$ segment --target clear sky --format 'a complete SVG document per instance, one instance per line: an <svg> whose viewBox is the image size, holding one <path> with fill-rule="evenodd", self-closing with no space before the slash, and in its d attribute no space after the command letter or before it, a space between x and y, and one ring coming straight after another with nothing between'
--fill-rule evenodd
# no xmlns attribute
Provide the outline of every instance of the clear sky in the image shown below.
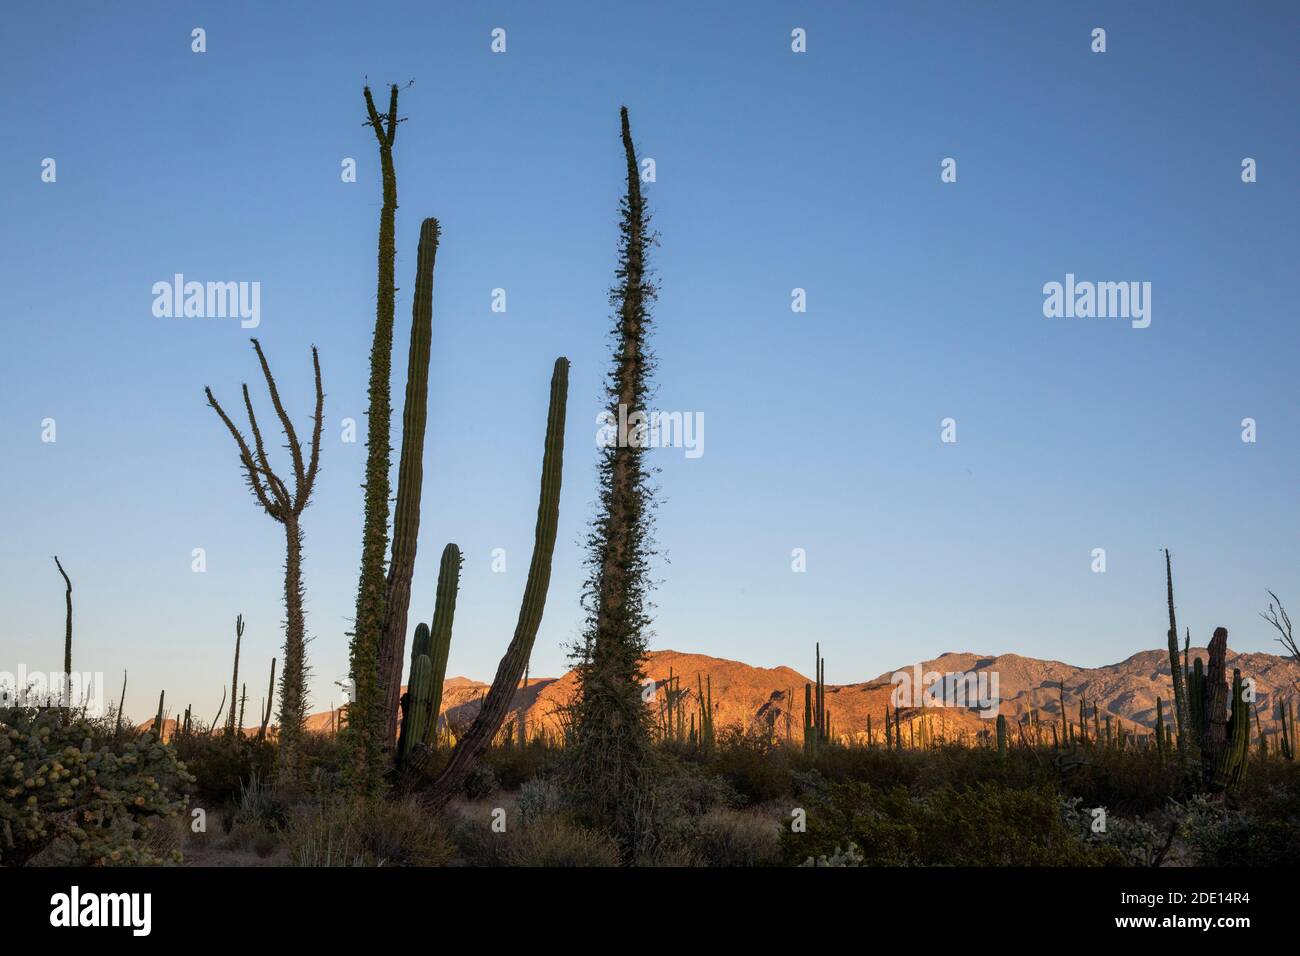
<svg viewBox="0 0 1300 956"><path fill-rule="evenodd" d="M281 531L245 490L232 442L202 398L205 383L235 412L242 380L270 417L248 336L235 319L155 318L151 286L172 279L261 282L261 339L300 429L309 428L311 343L319 346L327 396L322 472L303 524L313 710L338 700L359 560L364 442L343 443L341 420L364 422L380 191L376 144L363 122L362 84L405 83L396 148L399 193L395 419L399 424L417 233L424 215L440 217L422 524L411 621L430 618L441 546L455 540L467 556L448 673L490 679L513 628L531 547L549 371L557 354L573 360L559 546L531 673L558 676L581 623L582 539L595 502L596 442L623 171L617 108L628 105L639 150L658 167L647 191L659 233L658 408L704 414L704 456L662 449L654 646L809 670L819 640L834 684L949 651L1010 652L1099 666L1163 642L1163 546L1173 549L1181 615L1199 643L1224 624L1235 650L1277 650L1259 612L1271 587L1300 607L1296 370L1297 16L1293 3L369 3L11 3L0 35L3 327L0 337L0 670L60 668L64 614L57 553L75 582L75 669L131 673L127 708L144 720L164 687L171 705L214 712L229 673L235 614L244 613L250 723L281 641ZM1043 316L1043 286L1070 273L1080 280L1151 282L1151 323ZM807 53L791 52L792 29L807 30ZM192 28L205 28L207 52L191 53ZM1257 160L1258 182L1241 182L1244 157ZM956 419L957 443L940 441L943 418ZM506 53L489 50L494 27L506 29ZM791 311L793 288L807 289L807 312ZM957 160L957 182L940 182L945 157ZM490 310L493 288L507 290L505 314ZM1106 29L1106 53L1091 52L1093 28ZM340 181L346 157L357 160L357 183ZM507 549L507 573L491 572L496 547ZM807 572L791 571L793 548L806 549ZM1241 441L1245 417L1257 420L1257 442ZM57 182L41 182L44 158L56 160ZM202 547L208 570L192 573L191 550ZM1093 548L1106 549L1106 573L1093 573ZM42 442L43 419L55 419L57 442Z"/></svg>

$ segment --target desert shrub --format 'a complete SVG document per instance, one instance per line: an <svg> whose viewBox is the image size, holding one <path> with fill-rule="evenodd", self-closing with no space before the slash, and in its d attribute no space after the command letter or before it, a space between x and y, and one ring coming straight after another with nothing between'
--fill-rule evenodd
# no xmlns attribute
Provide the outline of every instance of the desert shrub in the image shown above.
<svg viewBox="0 0 1300 956"><path fill-rule="evenodd" d="M281 833L255 821L247 820L238 820L233 823L224 842L225 850L244 850L251 851L261 858L269 857L279 846L283 838Z"/></svg>
<svg viewBox="0 0 1300 956"><path fill-rule="evenodd" d="M566 811L567 803L564 795L558 786L551 781L543 779L535 779L526 782L521 786L516 798L516 807L519 820L525 825L543 817L558 815Z"/></svg>
<svg viewBox="0 0 1300 956"><path fill-rule="evenodd" d="M709 769L722 776L750 803L760 803L772 800L791 793L792 773L786 761L785 749L773 744L764 736L744 733L734 729L726 729L721 735Z"/></svg>
<svg viewBox="0 0 1300 956"><path fill-rule="evenodd" d="M714 809L732 809L743 805L745 800L725 777L708 773L702 766L658 753L652 771L646 775L646 784L638 810L644 829L642 844L637 851L637 857L661 853L670 847L688 845L693 834L694 820Z"/></svg>
<svg viewBox="0 0 1300 956"><path fill-rule="evenodd" d="M495 830L489 805L460 805L450 810L453 820L452 837L465 863L472 866L542 866L563 867L616 866L620 863L618 845L609 834L577 823L564 805L543 812L541 803L553 803L556 793L546 786L528 788L536 794L528 798L532 806L526 813L517 807L515 812L506 814L506 830Z"/></svg>
<svg viewBox="0 0 1300 956"><path fill-rule="evenodd" d="M275 773L276 749L273 743L252 738L226 736L220 733L213 735L197 733L178 737L173 741L177 753L195 779L198 798L204 803L215 806L232 805L237 801L242 783L255 777L268 778Z"/></svg>
<svg viewBox="0 0 1300 956"><path fill-rule="evenodd" d="M147 735L113 742L106 739L97 726L58 709L6 708L0 711L0 862L15 866L28 862L53 865L153 864L180 857L170 836L153 832L175 820L186 807L185 791L193 779L172 748Z"/></svg>
<svg viewBox="0 0 1300 956"><path fill-rule="evenodd" d="M1169 756L1162 761L1155 750L1120 749L1103 747L1081 748L1075 752L1079 767L1060 780L1060 788L1064 795L1080 798L1085 806L1105 806L1113 813L1131 817L1163 812L1171 798L1178 794L1180 784L1177 760Z"/></svg>
<svg viewBox="0 0 1300 956"><path fill-rule="evenodd" d="M691 847L683 844L662 844L637 856L635 863L637 867L696 868L708 865L702 855Z"/></svg>
<svg viewBox="0 0 1300 956"><path fill-rule="evenodd" d="M481 765L491 769L500 787L509 790L517 789L526 782L540 776L546 776L557 767L559 751L538 741L532 741L522 747L516 744L510 746L492 747L484 754Z"/></svg>
<svg viewBox="0 0 1300 956"><path fill-rule="evenodd" d="M796 771L792 775L794 795L807 800L824 800L829 799L831 792L831 785L821 773L815 769L804 771Z"/></svg>
<svg viewBox="0 0 1300 956"><path fill-rule="evenodd" d="M749 867L775 865L781 861L780 828L774 821L748 812L728 810L712 810L695 821L691 847L708 865L718 867Z"/></svg>
<svg viewBox="0 0 1300 956"><path fill-rule="evenodd" d="M232 814L234 821L254 824L269 829L281 829L288 823L290 808L277 792L270 779L261 777L255 773L246 781L240 781L239 795Z"/></svg>
<svg viewBox="0 0 1300 956"><path fill-rule="evenodd" d="M1173 837L1177 835L1180 827L1179 814L1167 810L1142 817L1128 817L1112 814L1106 807L1104 818L1095 816L1097 808L1083 806L1080 798L1074 797L1062 801L1062 813L1067 825L1083 844L1108 846L1122 854L1128 864L1135 866L1150 867L1158 865L1166 860L1173 849ZM1104 820L1104 826L1099 825L1099 818Z"/></svg>
<svg viewBox="0 0 1300 956"><path fill-rule="evenodd" d="M831 857L852 843L863 856L865 865L946 865L995 866L1094 865L1123 863L1123 856L1113 847L1081 843L1065 820L1060 797L1050 789L1016 790L992 782L962 789L949 786L916 795L902 786L884 790L865 783L832 784L829 798L811 803L807 808L807 833L781 831L785 861L798 864L823 856Z"/></svg>
<svg viewBox="0 0 1300 956"><path fill-rule="evenodd" d="M856 846L850 842L844 849L838 847L830 854L808 859L800 866L809 867L837 867L844 868L864 866L864 858Z"/></svg>
<svg viewBox="0 0 1300 956"><path fill-rule="evenodd" d="M255 774L248 782L241 781L238 799L228 806L222 818L222 827L227 836L226 849L251 850L264 859L272 854L281 842L281 832L289 825L293 807L276 789L271 782Z"/></svg>
<svg viewBox="0 0 1300 956"><path fill-rule="evenodd" d="M480 763L473 768L467 777L463 786L464 793L471 800L482 799L499 790L499 784L494 771L490 767Z"/></svg>
<svg viewBox="0 0 1300 956"><path fill-rule="evenodd" d="M561 816L541 818L506 835L500 857L502 865L532 867L610 867L620 865L619 847L611 835L580 826Z"/></svg>
<svg viewBox="0 0 1300 956"><path fill-rule="evenodd" d="M301 806L292 814L283 835L283 842L291 864L299 866L443 866L455 861L455 850L438 819L411 798L400 800L370 802L329 799L318 804Z"/></svg>
<svg viewBox="0 0 1300 956"><path fill-rule="evenodd" d="M453 807L447 812L452 822L450 837L464 865L480 867L504 866L503 853L507 835L493 831L487 814L473 811L463 806Z"/></svg>
<svg viewBox="0 0 1300 956"><path fill-rule="evenodd" d="M1255 801L1249 812L1228 806L1225 801L1202 795L1174 805L1180 824L1180 834L1194 856L1193 863L1210 866L1293 866L1300 857L1300 817L1297 792L1284 785L1273 787L1267 795Z"/></svg>

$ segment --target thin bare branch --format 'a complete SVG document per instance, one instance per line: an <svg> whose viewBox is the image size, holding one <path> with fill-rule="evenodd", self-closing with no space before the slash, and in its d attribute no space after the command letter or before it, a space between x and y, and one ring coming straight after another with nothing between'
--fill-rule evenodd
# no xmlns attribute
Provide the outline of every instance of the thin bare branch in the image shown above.
<svg viewBox="0 0 1300 956"><path fill-rule="evenodd" d="M1274 627L1280 635L1276 640L1281 643L1295 661L1300 664L1300 650L1293 632L1292 622L1283 604L1276 594L1269 589L1269 594L1272 599L1267 612L1263 612L1259 615Z"/></svg>
<svg viewBox="0 0 1300 956"><path fill-rule="evenodd" d="M260 428L255 415L248 387L245 383L242 387L242 392L250 425L254 440L254 449L257 457L258 471L265 476L271 496L275 499L281 514L291 510L292 504L283 485L274 474L270 466Z"/></svg>
<svg viewBox="0 0 1300 956"><path fill-rule="evenodd" d="M294 511L300 514L309 501L319 467L319 457L323 420L323 402L324 398L318 352L313 344L312 351L316 397L313 433L312 431L310 458L305 481L297 490L298 494L294 504Z"/></svg>
<svg viewBox="0 0 1300 956"><path fill-rule="evenodd" d="M216 399L209 386L204 388L210 406L214 409L228 429L238 446L247 481L259 502L270 515L277 517L277 507L271 501L267 491L257 477L259 469L243 435L234 424Z"/></svg>
<svg viewBox="0 0 1300 956"><path fill-rule="evenodd" d="M258 340L253 337L252 342L263 372L274 409L279 417L288 442L288 448L292 457L295 485L299 490L305 482L305 471L301 447L291 420L282 403L278 393L278 389Z"/></svg>

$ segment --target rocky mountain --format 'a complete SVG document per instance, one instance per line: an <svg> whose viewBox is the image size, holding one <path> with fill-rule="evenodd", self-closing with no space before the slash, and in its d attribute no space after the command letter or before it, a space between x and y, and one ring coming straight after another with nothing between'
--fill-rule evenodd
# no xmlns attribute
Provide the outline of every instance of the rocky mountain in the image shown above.
<svg viewBox="0 0 1300 956"><path fill-rule="evenodd" d="M1103 727L1108 715L1132 731L1148 734L1154 726L1157 695L1165 700L1167 720L1172 720L1170 669L1167 650L1147 650L1116 664L1090 668L1010 654L997 656L950 652L936 659L909 664L865 682L826 686L826 703L835 737L866 741L869 717L872 737L879 742L896 685L891 679L901 671L924 686L938 686L929 699L905 698L901 713L905 735L922 721L932 738L968 739L990 731L999 712L1014 724L1034 716L1044 724L1061 721L1062 683L1067 717L1077 724L1080 700L1084 700L1091 729L1096 706ZM648 706L662 714L671 679L680 688L686 721L699 710L701 692L712 695L716 728L738 728L801 740L804 717L804 686L812 681L790 667L762 668L705 655L666 650L650 653L645 671L656 687ZM1300 696L1300 665L1289 659L1265 653L1239 654L1228 650L1227 669L1239 668L1245 678L1253 679L1260 721L1266 734L1275 730L1274 706L1279 699ZM541 731L559 737L578 688L576 674L572 671L559 678L534 678L516 692L513 705L516 716L522 714L530 737ZM452 728L468 727L490 685L461 677L446 680L442 712ZM308 729L328 732L338 716L327 712L310 716ZM936 675L964 674L962 681L950 680L935 684ZM1206 659L1206 648L1192 648L1191 657Z"/></svg>

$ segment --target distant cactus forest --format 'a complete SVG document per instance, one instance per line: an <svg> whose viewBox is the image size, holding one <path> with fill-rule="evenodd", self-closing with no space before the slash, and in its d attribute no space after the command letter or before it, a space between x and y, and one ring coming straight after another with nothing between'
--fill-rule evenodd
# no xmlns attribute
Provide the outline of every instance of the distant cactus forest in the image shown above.
<svg viewBox="0 0 1300 956"><path fill-rule="evenodd" d="M311 714L303 554L309 548L328 382L315 346L270 355L256 338L249 343L257 387L194 386L194 399L210 407L211 438L231 452L221 493L241 493L283 534L283 644L275 660L250 660L241 651L246 622L231 595L230 675L215 713L202 713L160 686L153 715L124 715L129 661L105 714L56 698L0 708L0 865L481 866L1078 866L1273 865L1300 860L1300 785L1296 709L1300 657L1286 608L1276 595L1264 613L1286 655L1232 655L1225 626L1199 636L1178 620L1173 557L1152 568L1152 603L1169 623L1126 664L1090 672L1026 658L953 667L957 670L1001 669L1002 688L990 711L896 698L890 679L835 686L820 646L789 649L811 675L647 648L653 624L656 471L636 441L598 449L582 594L552 594L552 565L564 482L590 484L590 462L565 448L570 362L557 356L535 403L519 410L536 428L536 443L515 464L537 478L535 534L513 633L493 635L502 652L490 684L447 678L464 559L456 542L445 543L435 581L415 577L421 518L429 392L440 225L431 214L420 225L404 388L393 395L402 90L363 91L364 116L378 159L377 288L368 382L367 438L354 618L350 631L316 638L347 642L349 699L326 714ZM611 322L591 329L610 340L603 408L644 409L654 388L652 231L628 109L610 119L610 154L627 186L616 206L620 241L612 250ZM560 679L532 677L529 664L548 600L581 601L586 616L569 673ZM64 597L63 671L76 672L76 557L64 551L51 568L51 600ZM313 416L295 423L280 390L275 371L311 359ZM411 620L412 594L437 594L431 620ZM1151 697L1126 695L1123 682L1141 678ZM447 460L439 468L473 469L473 461Z"/></svg>

